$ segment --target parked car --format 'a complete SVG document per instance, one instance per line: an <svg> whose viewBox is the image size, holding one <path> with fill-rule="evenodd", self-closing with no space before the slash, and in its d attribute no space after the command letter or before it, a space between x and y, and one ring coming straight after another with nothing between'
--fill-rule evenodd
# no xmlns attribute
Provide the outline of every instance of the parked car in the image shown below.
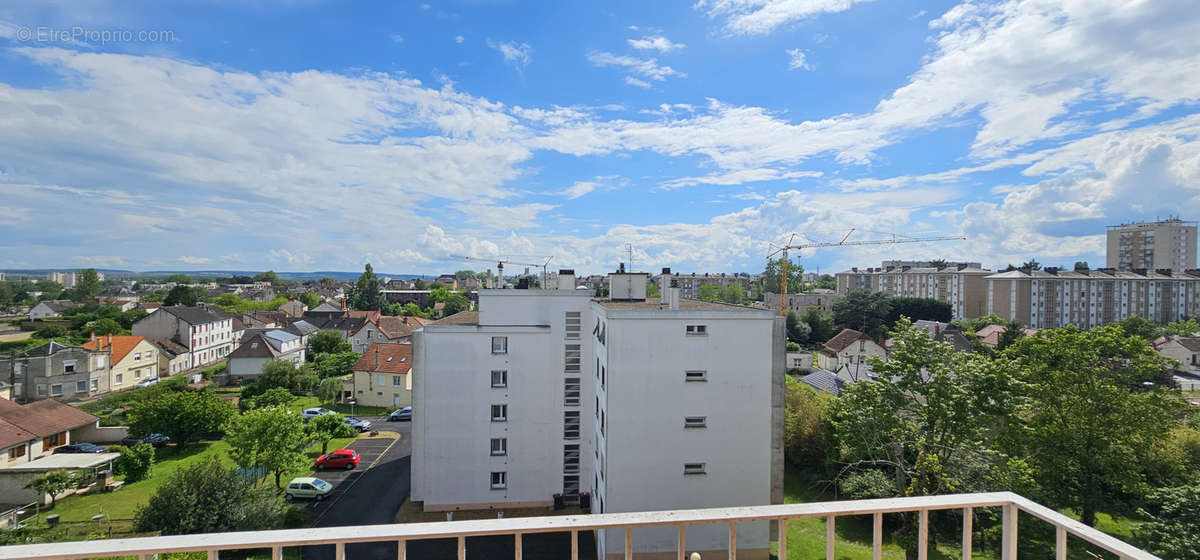
<svg viewBox="0 0 1200 560"><path fill-rule="evenodd" d="M346 424L358 430L360 433L368 431L371 429L371 423L368 421L362 420L352 417L346 417L345 420Z"/></svg>
<svg viewBox="0 0 1200 560"><path fill-rule="evenodd" d="M316 407L305 409L302 413L302 417L309 419L324 415L330 414L334 414L336 412L322 408Z"/></svg>
<svg viewBox="0 0 1200 560"><path fill-rule="evenodd" d="M140 442L148 443L156 447L162 447L170 443L171 438L162 434L153 433L143 437L127 436L121 440L121 444L128 447L135 445Z"/></svg>
<svg viewBox="0 0 1200 560"><path fill-rule="evenodd" d="M107 451L107 447L85 442L79 442L58 447L53 450L52 454L95 453L103 453Z"/></svg>
<svg viewBox="0 0 1200 560"><path fill-rule="evenodd" d="M149 387L158 384L161 380L157 377L150 377L136 383L135 387L142 388Z"/></svg>
<svg viewBox="0 0 1200 560"><path fill-rule="evenodd" d="M349 449L339 449L325 455L318 457L314 463L314 469L337 468L353 469L357 466L361 459L359 454L355 450Z"/></svg>
<svg viewBox="0 0 1200 560"><path fill-rule="evenodd" d="M297 498L309 498L319 501L323 499L332 491L333 485L318 478L310 477L299 477L293 479L289 482L285 492L285 500L291 501Z"/></svg>
<svg viewBox="0 0 1200 560"><path fill-rule="evenodd" d="M411 421L412 417L412 407L408 406L397 410L389 414L388 419L390 421Z"/></svg>

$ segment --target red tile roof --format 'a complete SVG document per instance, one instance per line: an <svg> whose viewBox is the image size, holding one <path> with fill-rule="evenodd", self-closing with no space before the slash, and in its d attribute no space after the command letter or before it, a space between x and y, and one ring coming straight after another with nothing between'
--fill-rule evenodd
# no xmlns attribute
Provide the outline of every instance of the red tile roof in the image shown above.
<svg viewBox="0 0 1200 560"><path fill-rule="evenodd" d="M390 339L395 339L410 335L418 326L412 325L405 321L406 317L390 316L384 316L379 318L377 325L382 334Z"/></svg>
<svg viewBox="0 0 1200 560"><path fill-rule="evenodd" d="M412 366L412 344L383 344L377 343L371 345L354 366L353 371L359 371L377 373L408 373Z"/></svg>
<svg viewBox="0 0 1200 560"><path fill-rule="evenodd" d="M861 339L872 340L862 332L848 328L843 330L825 343L824 348L834 353L842 351L853 343Z"/></svg>
<svg viewBox="0 0 1200 560"><path fill-rule="evenodd" d="M147 338L143 336L113 335L108 335L104 336L97 336L82 345L82 347L93 350L110 350L112 354L111 359L112 364L118 364L140 343Z"/></svg>
<svg viewBox="0 0 1200 560"><path fill-rule="evenodd" d="M36 437L44 437L95 423L99 418L79 409L52 399L43 399L24 405L20 405L6 399L0 399L0 421L17 427L25 432L31 433ZM3 438L22 437L18 434ZM28 441L26 438L19 441Z"/></svg>

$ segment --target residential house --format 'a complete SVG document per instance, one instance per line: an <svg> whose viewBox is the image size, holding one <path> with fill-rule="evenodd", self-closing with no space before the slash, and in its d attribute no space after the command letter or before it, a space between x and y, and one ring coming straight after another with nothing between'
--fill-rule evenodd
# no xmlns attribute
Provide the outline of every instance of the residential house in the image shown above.
<svg viewBox="0 0 1200 560"><path fill-rule="evenodd" d="M993 325L987 325L975 332L975 336L978 337L981 343L992 348L997 348L1001 337L1003 333L1006 329L1006 325L991 324ZM1023 328L1021 333L1025 336L1031 336L1037 332L1037 329Z"/></svg>
<svg viewBox="0 0 1200 560"><path fill-rule="evenodd" d="M343 390L356 398L359 405L389 408L399 408L412 405L412 385L413 345L407 344L373 343L363 354L354 366L352 374L343 378Z"/></svg>
<svg viewBox="0 0 1200 560"><path fill-rule="evenodd" d="M1180 364L1176 369L1180 371L1200 373L1200 337L1182 337L1173 335L1157 339L1153 344L1156 351L1162 356L1176 361Z"/></svg>
<svg viewBox="0 0 1200 560"><path fill-rule="evenodd" d="M92 301L99 305L108 305L116 307L122 312L133 310L138 308L138 302L134 301L114 298L100 297Z"/></svg>
<svg viewBox="0 0 1200 560"><path fill-rule="evenodd" d="M143 302L139 302L139 308L145 310L148 314L152 313L162 307L162 303Z"/></svg>
<svg viewBox="0 0 1200 560"><path fill-rule="evenodd" d="M225 376L231 381L238 382L248 379L254 379L261 374L263 366L272 361L279 360L290 361L298 366L304 364L306 349L299 336L282 330L275 329L258 332L247 331L245 340L228 356Z"/></svg>
<svg viewBox="0 0 1200 560"><path fill-rule="evenodd" d="M160 361L159 348L145 336L133 336L108 335L104 336L94 336L82 347L93 350L110 352L109 388L112 392L133 387L140 381L147 378L159 376Z"/></svg>
<svg viewBox="0 0 1200 560"><path fill-rule="evenodd" d="M789 371L794 369L809 370L813 368L813 353L809 351L804 351L800 352L786 352L786 366Z"/></svg>
<svg viewBox="0 0 1200 560"><path fill-rule="evenodd" d="M353 351L361 353L366 351L372 344L379 343L386 344L411 342L411 334L417 328L405 321L406 317L384 316L379 318L376 322L372 322L364 317L364 321L360 327L348 333L347 340L351 343Z"/></svg>
<svg viewBox="0 0 1200 560"><path fill-rule="evenodd" d="M458 281L454 274L444 274L437 277L435 281L437 285L443 286L451 290L458 290Z"/></svg>
<svg viewBox="0 0 1200 560"><path fill-rule="evenodd" d="M952 345L956 351L963 352L970 352L974 350L974 346L968 338L963 333L960 328L952 324L948 323L926 320L919 320L913 323L914 328L925 331L932 340L941 342L945 342ZM892 339L887 339L886 344L889 351L892 345Z"/></svg>
<svg viewBox="0 0 1200 560"><path fill-rule="evenodd" d="M842 392L859 381L847 373L847 368L842 368L837 372L833 372L823 369L819 369L800 377L800 381L811 387L815 390L824 392L832 395L836 397L842 397Z"/></svg>
<svg viewBox="0 0 1200 560"><path fill-rule="evenodd" d="M200 305L195 307L177 306L163 307L133 324L133 335L172 341L189 349L189 367L202 367L224 359L233 349L232 316L215 306Z"/></svg>
<svg viewBox="0 0 1200 560"><path fill-rule="evenodd" d="M886 360L887 354L884 346L862 332L851 329L844 329L825 343L818 353L817 358L817 367L827 370L836 371L845 364L864 363L868 357L876 357Z"/></svg>
<svg viewBox="0 0 1200 560"><path fill-rule="evenodd" d="M382 315L382 313L378 310L346 310L346 317L357 318L364 318L373 323L377 323Z"/></svg>
<svg viewBox="0 0 1200 560"><path fill-rule="evenodd" d="M165 377L178 374L186 371L191 368L190 355L188 349L180 344L168 340L147 338L151 343L155 345L158 350L159 359L158 364L158 377Z"/></svg>
<svg viewBox="0 0 1200 560"><path fill-rule="evenodd" d="M293 334L301 338L301 344L307 347L309 336L321 330L314 325L302 319L296 319L294 320L289 320L282 330Z"/></svg>
<svg viewBox="0 0 1200 560"><path fill-rule="evenodd" d="M49 318L62 316L63 311L78 304L68 300L49 300L39 302L30 310L29 315L30 320L39 320Z"/></svg>
<svg viewBox="0 0 1200 560"><path fill-rule="evenodd" d="M378 325L377 325L382 335L389 341L395 343L411 343L411 336L414 331L431 321L427 319L412 317L390 316L385 316L380 318Z"/></svg>
<svg viewBox="0 0 1200 560"><path fill-rule="evenodd" d="M343 340L353 343L350 338L352 333L359 331L368 321L363 317L354 318L339 316L323 320L316 318L306 317L306 321L320 330L334 330L339 332ZM358 351L365 350L365 345Z"/></svg>
<svg viewBox="0 0 1200 560"><path fill-rule="evenodd" d="M278 309L286 314L290 317L294 318L298 318L302 316L304 312L308 310L308 306L296 299L289 299L286 303L282 304Z"/></svg>
<svg viewBox="0 0 1200 560"><path fill-rule="evenodd" d="M302 317L316 324L316 321L321 321L336 318L345 317L347 312L344 307L329 301L324 301L316 307L304 312Z"/></svg>
<svg viewBox="0 0 1200 560"><path fill-rule="evenodd" d="M9 372L13 383L13 397L20 402L29 402L52 397L66 401L83 399L93 395L107 393L110 389L109 382L110 374L109 351L92 350L52 340L44 344L17 354L0 356L0 371Z"/></svg>
<svg viewBox="0 0 1200 560"><path fill-rule="evenodd" d="M82 441L81 436L98 425L98 418L75 407L50 399L41 400L22 405L7 399L0 399L0 465L0 469L11 466L30 462L50 454L54 448L76 441ZM0 502L5 501L1 495Z"/></svg>

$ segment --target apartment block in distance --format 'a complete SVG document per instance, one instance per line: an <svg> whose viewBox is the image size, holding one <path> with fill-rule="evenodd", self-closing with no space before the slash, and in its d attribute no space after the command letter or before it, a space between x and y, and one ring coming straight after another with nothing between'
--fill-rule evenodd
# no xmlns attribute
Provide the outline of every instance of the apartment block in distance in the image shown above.
<svg viewBox="0 0 1200 560"><path fill-rule="evenodd" d="M1197 268L1197 223L1171 218L1163 221L1121 224L1107 227L1107 267L1119 270L1160 270L1167 269L1178 272Z"/></svg>
<svg viewBox="0 0 1200 560"><path fill-rule="evenodd" d="M1035 329L1056 328L1071 325L1086 329L1115 322L1131 316L1139 316L1164 324L1200 315L1200 271L1175 272L1169 269L1154 271L1141 270L1123 271L1109 269L1065 271L1054 268L1042 270L1017 269L987 276L988 311Z"/></svg>
<svg viewBox="0 0 1200 560"><path fill-rule="evenodd" d="M218 307L201 304L193 307L183 306L164 306L133 324L131 334L172 342L187 349L189 368L204 366L225 358L233 351L232 316Z"/></svg>
<svg viewBox="0 0 1200 560"><path fill-rule="evenodd" d="M899 266L860 269L854 268L836 274L837 294L841 297L854 290L865 290L885 293L893 297L910 297L935 299L951 305L954 319L972 319L985 315L987 306L987 283L985 279L994 272L974 266L978 263L918 263L932 265L923 267Z"/></svg>
<svg viewBox="0 0 1200 560"><path fill-rule="evenodd" d="M698 299L700 287L710 284L723 288L732 285L739 285L748 293L754 288L755 278L744 274L731 274L721 273L713 274L705 273L701 274L691 273L672 273L671 268L663 268L660 274L653 279L657 285L670 285L670 281L675 281L677 286L681 291L681 297L685 299Z"/></svg>
<svg viewBox="0 0 1200 560"><path fill-rule="evenodd" d="M430 324L414 334L412 496L428 511L553 505L558 495L565 503L587 503L593 512L611 513L778 503L782 500L782 432L785 323L771 311L680 298L680 289L666 275L661 298L646 298L648 274L623 271L609 274L610 297L593 300L591 290L576 290L572 275L564 275L558 290L481 290L478 311L464 312ZM673 557L678 535L674 526L636 529L632 551L640 558ZM729 528L717 525L688 527L688 550L725 555ZM768 558L768 526L763 523L739 524L737 544L739 558ZM625 531L600 532L597 538L598 558L622 558Z"/></svg>

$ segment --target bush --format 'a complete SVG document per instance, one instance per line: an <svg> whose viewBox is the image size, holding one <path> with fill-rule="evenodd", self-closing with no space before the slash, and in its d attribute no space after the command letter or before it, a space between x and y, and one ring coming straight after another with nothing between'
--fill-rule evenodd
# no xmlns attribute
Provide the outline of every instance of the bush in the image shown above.
<svg viewBox="0 0 1200 560"><path fill-rule="evenodd" d="M787 461L803 469L818 471L824 470L826 461L832 449L832 437L830 424L827 417L830 397L816 391L798 380L789 377L785 380L786 386L784 431L784 453Z"/></svg>
<svg viewBox="0 0 1200 560"><path fill-rule="evenodd" d="M134 525L137 532L160 532L166 535L273 529L280 526L289 507L276 489L265 486L255 488L234 470L225 468L217 457L211 457L178 471L135 513Z"/></svg>
<svg viewBox="0 0 1200 560"><path fill-rule="evenodd" d="M120 456L114 463L114 469L116 474L125 476L125 481L130 483L149 478L155 457L155 449L150 443L140 442L130 447L120 446L114 446L110 448L110 452L119 452Z"/></svg>
<svg viewBox="0 0 1200 560"><path fill-rule="evenodd" d="M201 370L201 375L203 379L207 381L210 380L217 374L224 372L227 368L226 364L220 364L215 366L214 366Z"/></svg>

